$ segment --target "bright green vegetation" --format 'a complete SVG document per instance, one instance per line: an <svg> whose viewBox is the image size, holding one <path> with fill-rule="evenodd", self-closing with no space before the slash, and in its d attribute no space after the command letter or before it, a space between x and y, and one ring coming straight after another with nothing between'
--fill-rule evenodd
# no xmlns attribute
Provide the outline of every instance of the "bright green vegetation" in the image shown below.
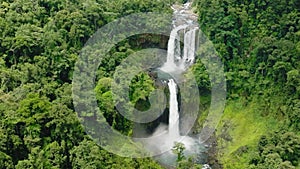
<svg viewBox="0 0 300 169"><path fill-rule="evenodd" d="M174 145L173 149L172 147L172 152L177 155L177 168L180 169L202 169L202 165L198 164L194 164L192 158L188 157L190 158L185 157L183 152L185 149L185 148L184 144L179 142L175 142Z"/></svg>
<svg viewBox="0 0 300 169"><path fill-rule="evenodd" d="M279 125L279 122L271 117L263 117L258 114L254 104L245 106L243 106L241 101L230 101L227 106L225 110L224 115L217 131L218 141L218 145L220 149L219 157L221 157L225 168L246 168L248 167L247 163L251 160L252 153L254 153L253 149L255 149L260 138L263 134L277 130ZM244 154L247 152L248 156Z"/></svg>
<svg viewBox="0 0 300 169"><path fill-rule="evenodd" d="M72 100L72 80L74 65L84 44L98 28L115 19L132 13L153 11L160 12L171 12L170 5L176 1L148 0L16 0L1 0L0 6L0 169L75 168L119 168L133 169L140 168L163 168L158 163L149 158L141 159L122 158L106 151L94 143L85 133L77 117ZM228 99L224 114L215 134L217 141L217 159L225 169L252 168L264 169L269 168L291 169L300 167L300 16L300 4L298 0L267 0L251 1L229 0L195 0L193 8L199 16L200 27L213 43L225 66L227 82ZM95 89L99 107L109 124L115 129L126 135L132 135L133 124L116 112L112 99L111 84L115 69L125 57L145 47L153 47L166 48L167 37L155 35L141 35L128 38L114 47L106 57L98 69ZM160 86L153 82L153 75L141 73L131 81L130 92L130 99L137 109L145 110L149 107L148 100L149 93ZM210 84L203 64L198 60L192 68L201 94L201 112L205 112L198 118L199 124L194 127L195 132L199 131L209 105ZM182 157L182 145L178 144L175 153L179 154L178 167L183 168L198 168L188 157Z"/></svg>
<svg viewBox="0 0 300 169"><path fill-rule="evenodd" d="M222 120L217 129L216 134L218 145L217 147L218 153L217 157L222 166L227 169L248 168L299 168L300 148L299 122L300 118L299 110L300 100L300 8L299 1L294 0L290 1L273 0L253 1L223 0L215 0L211 1L203 0L197 0L194 4L195 11L199 16L200 27L214 44L225 66L227 80L228 100ZM199 118L200 123L204 119L204 115Z"/></svg>

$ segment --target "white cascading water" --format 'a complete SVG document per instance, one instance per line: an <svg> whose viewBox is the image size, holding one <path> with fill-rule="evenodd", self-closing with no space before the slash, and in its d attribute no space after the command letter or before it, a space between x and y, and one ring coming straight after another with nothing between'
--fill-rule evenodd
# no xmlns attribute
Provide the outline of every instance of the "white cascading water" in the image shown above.
<svg viewBox="0 0 300 169"><path fill-rule="evenodd" d="M180 41L179 31L183 29L187 29L190 25L181 25L176 27L172 30L168 44L168 51L167 60L164 64L160 69L165 72L172 74L180 74L184 71L190 66L192 65L195 59L196 41L196 32L199 27L195 27L189 28L191 29L184 33L184 43L183 56L181 56ZM169 79L168 85L170 94L169 103L169 121L167 138L166 142L168 147L173 146L175 141L179 141L183 143L187 150L192 150L196 142L194 138L181 136L180 137L179 118L178 104L177 95L177 86L174 79ZM204 164L202 169L212 169L208 164Z"/></svg>
<svg viewBox="0 0 300 169"><path fill-rule="evenodd" d="M178 65L177 67L175 59L181 59L180 41L180 37L178 32L183 29L184 29L189 25L180 25L172 30L170 36L168 43L167 59L163 66L160 69L165 72L173 72L177 70L178 70Z"/></svg>
<svg viewBox="0 0 300 169"><path fill-rule="evenodd" d="M184 24L176 27L171 31L170 37L168 43L168 47L167 60L164 64L160 69L165 72L173 74L174 72L179 74L185 70L194 62L195 57L195 53L196 45L195 47L196 36L196 32L199 27L195 27L189 28L191 29L184 33L184 46L183 56L181 56L179 31L186 29L191 25ZM179 117L177 97L177 93L176 84L173 79L169 79L168 86L169 86L170 96L169 119L169 124L168 131L170 139L175 139L180 136L179 125Z"/></svg>
<svg viewBox="0 0 300 169"><path fill-rule="evenodd" d="M159 69L165 72L175 75L176 74L180 74L186 70L190 66L193 64L195 59L196 43L198 26L192 21L188 19L185 24L179 24L179 27L174 24L174 28L171 32L168 44L167 62ZM187 150L193 149L193 147L195 144L195 140L190 137L184 137L180 136L179 119L180 119L179 114L178 108L177 93L177 85L173 79L169 79L168 85L170 94L169 103L169 115L168 136L168 140L169 146L175 141L180 140L185 146ZM183 45L183 52L181 52L180 45L180 32L182 29L184 34ZM182 14L184 11L189 9L190 3L184 4L184 9L178 12L174 7L174 13L178 13ZM204 164L202 169L211 169L208 164Z"/></svg>
<svg viewBox="0 0 300 169"><path fill-rule="evenodd" d="M181 75L187 68L193 64L195 57L196 43L195 45L196 39L196 32L198 28L197 23L189 18L185 13L189 9L190 3L185 4L183 9L179 10L173 7L174 13L176 18L173 22L173 29L170 34L170 37L168 42L167 55L167 60L160 69L160 70L170 74L175 78ZM183 141L180 135L179 120L179 116L177 96L177 86L174 79L168 79L168 85L170 93L169 110L169 123L167 135L168 139L166 142L169 147L173 145L174 142L179 140ZM183 51L181 50L180 45L180 34L183 34L184 39L183 40ZM188 147L192 141L186 141L188 142L186 146Z"/></svg>
<svg viewBox="0 0 300 169"><path fill-rule="evenodd" d="M195 58L195 52L196 48L195 44L196 38L196 32L198 28L193 25L186 24L188 25L181 25L177 27L172 30L168 44L168 51L167 60L164 64L160 69L163 71L172 75L180 74L185 71L188 67L192 65ZM179 122L180 120L178 108L177 89L177 85L174 79L169 79L168 84L170 94L169 103L169 118L168 133L167 137L168 137L167 143L168 147L172 147L175 141L179 141L183 143L187 149L191 149L195 142L192 138L188 137L184 137L180 136L180 131ZM179 31L185 29L189 31L183 31L184 35L184 39L183 44L184 52L182 57L180 46ZM178 51L179 48L179 53Z"/></svg>
<svg viewBox="0 0 300 169"><path fill-rule="evenodd" d="M171 32L170 38L168 42L168 47L167 60L164 64L160 69L161 70L168 73L177 72L175 73L179 74L185 70L194 62L195 57L196 43L195 45L196 39L196 32L198 28L199 27L194 27L187 31L184 35L184 45L183 56L181 56L180 41L179 31L185 29L186 29L191 25L181 25L179 26L174 28Z"/></svg>
<svg viewBox="0 0 300 169"><path fill-rule="evenodd" d="M198 26L197 21L197 17L190 12L191 5L190 1L184 5L184 6L180 8L172 6L173 11L174 9L175 20L173 20L173 25L174 27L170 34L170 37L168 43L167 59L163 66L159 68L162 71L168 73L172 75L179 75L184 72L187 68L193 64L195 59L196 43ZM165 148L171 149L174 145L174 141L179 141L183 143L187 151L194 150L197 140L191 137L185 136L180 136L180 132L179 123L180 118L178 109L177 92L177 85L174 79L168 79L168 85L170 93L169 104L169 124L166 128L161 124L152 135L153 136L160 135L159 140L154 138L149 140L147 143L148 148L161 150ZM183 46L183 51L181 51L180 44L180 33L184 33ZM165 159L170 157L167 155L173 154L169 151L164 159L163 155L158 159L166 163ZM204 164L203 169L211 169L209 165ZM157 146L157 142L161 142L159 146Z"/></svg>
<svg viewBox="0 0 300 169"><path fill-rule="evenodd" d="M173 79L170 79L168 83L170 94L170 98L169 105L170 103L169 114L169 121L168 132L170 139L175 139L179 137L180 136L179 131L179 114L178 110L177 93L177 88L176 84Z"/></svg>
<svg viewBox="0 0 300 169"><path fill-rule="evenodd" d="M188 62L193 63L194 61L195 54L193 53L195 53L195 49L196 33L197 28L194 28L189 31L185 33L184 38L184 49L183 60L184 62Z"/></svg>

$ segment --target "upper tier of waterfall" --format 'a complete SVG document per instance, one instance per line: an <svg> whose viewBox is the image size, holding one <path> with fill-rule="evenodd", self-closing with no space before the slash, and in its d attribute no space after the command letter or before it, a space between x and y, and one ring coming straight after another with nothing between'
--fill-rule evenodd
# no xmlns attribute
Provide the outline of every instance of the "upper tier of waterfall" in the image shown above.
<svg viewBox="0 0 300 169"><path fill-rule="evenodd" d="M188 68L194 62L195 58L195 52L197 44L197 31L199 28L197 22L197 18L190 10L190 3L186 3L183 7L175 5L171 7L174 10L173 29L171 32L170 37L168 43L168 47L167 60L163 66L159 69L167 73L174 74L172 75L180 74ZM181 47L182 42L183 44L183 51ZM183 39L180 37L183 36Z"/></svg>

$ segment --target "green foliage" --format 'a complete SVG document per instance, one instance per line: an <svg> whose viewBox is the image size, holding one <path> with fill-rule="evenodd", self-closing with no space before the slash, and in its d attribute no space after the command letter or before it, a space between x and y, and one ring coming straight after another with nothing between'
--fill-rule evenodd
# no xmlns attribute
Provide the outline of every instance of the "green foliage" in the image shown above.
<svg viewBox="0 0 300 169"><path fill-rule="evenodd" d="M97 29L116 18L137 12L171 12L170 4L185 2L174 0L167 1L137 0L130 1L126 0L115 1L101 0L77 0L73 1L63 0L5 0L0 2L0 115L0 168L142 168L162 168L150 159L134 159L122 158L111 154L100 148L87 138L73 108L71 87L73 68L81 48ZM199 16L200 27L213 43L225 66L227 80L229 104L217 132L221 162L225 163L223 168L292 168L299 167L299 163L300 93L300 25L300 3L296 0L287 1L275 0L253 1L223 0L194 0L194 8ZM110 126L129 136L132 130L132 123L116 112L112 99L111 84L113 73L122 60L145 45L165 47L157 36L143 35L137 37L130 37L114 47L104 59L97 73L95 92L99 107ZM148 96L156 88L149 74L140 73L131 81L130 92L130 99L140 110L145 110L149 107ZM192 68L200 91L205 94L210 91L209 78L203 64L198 60ZM178 157L178 168L197 168L190 159L183 156L184 146L177 144L174 149ZM280 127L284 132L273 132ZM204 117L200 117L199 122L203 122ZM162 24L156 23L158 27Z"/></svg>
<svg viewBox="0 0 300 169"><path fill-rule="evenodd" d="M216 0L211 1L201 0L197 0L194 5L199 16L199 20L200 26L209 39L213 41L215 47L225 66L228 95L229 100L223 119L217 132L219 147L219 158L222 162L224 168L292 168L298 167L298 160L297 149L293 146L284 144L283 142L292 142L296 147L298 146L299 124L299 72L300 68L299 63L300 58L299 41L299 24L300 18L299 7L299 2L295 0L289 1L270 0L258 1ZM261 135L269 135L273 136L278 135L277 141L279 145L271 143L269 136L268 139L268 146L258 148L257 144ZM278 127L288 131L284 132L274 133ZM257 149L263 149L269 152L262 155ZM239 105L237 110L235 105ZM278 123L274 124L275 119Z"/></svg>
<svg viewBox="0 0 300 169"><path fill-rule="evenodd" d="M179 162L178 163L178 167L176 168L181 169L202 169L202 165L198 164L194 164L193 160L191 159L193 158L189 158L182 160Z"/></svg>
<svg viewBox="0 0 300 169"><path fill-rule="evenodd" d="M2 152L0 152L0 168L13 169L14 167L14 165L13 165L11 157L6 154Z"/></svg>
<svg viewBox="0 0 300 169"><path fill-rule="evenodd" d="M184 159L185 159L184 153L182 152L186 149L185 148L184 144L179 142L175 142L174 144L175 144L172 149L172 152L177 155L177 162L179 162L183 160Z"/></svg>
<svg viewBox="0 0 300 169"><path fill-rule="evenodd" d="M74 148L71 153L72 164L72 168L81 169L81 168L94 169L99 169L120 168L127 168L131 169L140 168L157 168L157 169L161 168L159 165L148 158L142 159L135 159L125 158L119 157L116 155L111 154L103 150L97 145L93 142L89 140L85 139L78 146L74 147Z"/></svg>
<svg viewBox="0 0 300 169"><path fill-rule="evenodd" d="M298 166L300 153L300 137L294 133L292 132L277 132L268 136L262 136L259 142L258 146L259 152L259 156L254 159L251 160L253 164L253 167L256 166L259 168L269 167L276 168L295 168L295 166Z"/></svg>
<svg viewBox="0 0 300 169"><path fill-rule="evenodd" d="M87 139L73 106L71 85L73 69L79 53L86 42L97 29L119 17L138 12L164 11L172 12L166 2L147 0L143 1L139 0L132 1L124 0L119 1L77 0L73 1L63 0L40 0L36 1L26 0L19 0L13 1L5 0L0 2L0 117L0 168L35 168L115 168L161 168L158 164L149 159L124 159L111 154L103 150ZM98 79L100 79L96 88L97 97L100 109L104 112L108 122L116 129L126 134L130 133L132 125L114 110L110 88L110 78L116 66L133 51L126 39L125 42L117 45L107 57L107 61L100 67ZM139 100L139 91L133 92L134 100ZM149 77L146 78L148 84ZM152 89L147 87L147 91Z"/></svg>
<svg viewBox="0 0 300 169"><path fill-rule="evenodd" d="M130 87L129 95L130 99L133 103L136 103L141 100L146 101L149 96L149 95L154 89L154 83L152 79L150 78L148 74L144 73L139 73L141 74L136 75L134 79L132 79ZM142 105L141 107L146 107Z"/></svg>
<svg viewBox="0 0 300 169"><path fill-rule="evenodd" d="M174 142L174 145L172 149L172 152L177 155L177 161L176 159L177 164L177 168L180 169L202 169L202 165L198 164L197 164L194 162L192 157L186 157L184 154L185 147L183 143L179 142Z"/></svg>

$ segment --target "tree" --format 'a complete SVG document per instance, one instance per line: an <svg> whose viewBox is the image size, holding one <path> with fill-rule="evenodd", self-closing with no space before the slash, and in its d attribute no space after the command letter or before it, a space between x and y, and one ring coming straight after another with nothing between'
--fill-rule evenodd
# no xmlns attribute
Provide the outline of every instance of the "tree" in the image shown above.
<svg viewBox="0 0 300 169"><path fill-rule="evenodd" d="M12 160L12 158L6 154L0 151L0 168L11 169L15 168L14 167Z"/></svg>
<svg viewBox="0 0 300 169"><path fill-rule="evenodd" d="M185 148L184 144L179 142L175 142L174 144L175 144L172 149L172 152L177 155L177 160L175 161L179 162L183 160L184 158L185 160L184 152L182 152L186 149Z"/></svg>

